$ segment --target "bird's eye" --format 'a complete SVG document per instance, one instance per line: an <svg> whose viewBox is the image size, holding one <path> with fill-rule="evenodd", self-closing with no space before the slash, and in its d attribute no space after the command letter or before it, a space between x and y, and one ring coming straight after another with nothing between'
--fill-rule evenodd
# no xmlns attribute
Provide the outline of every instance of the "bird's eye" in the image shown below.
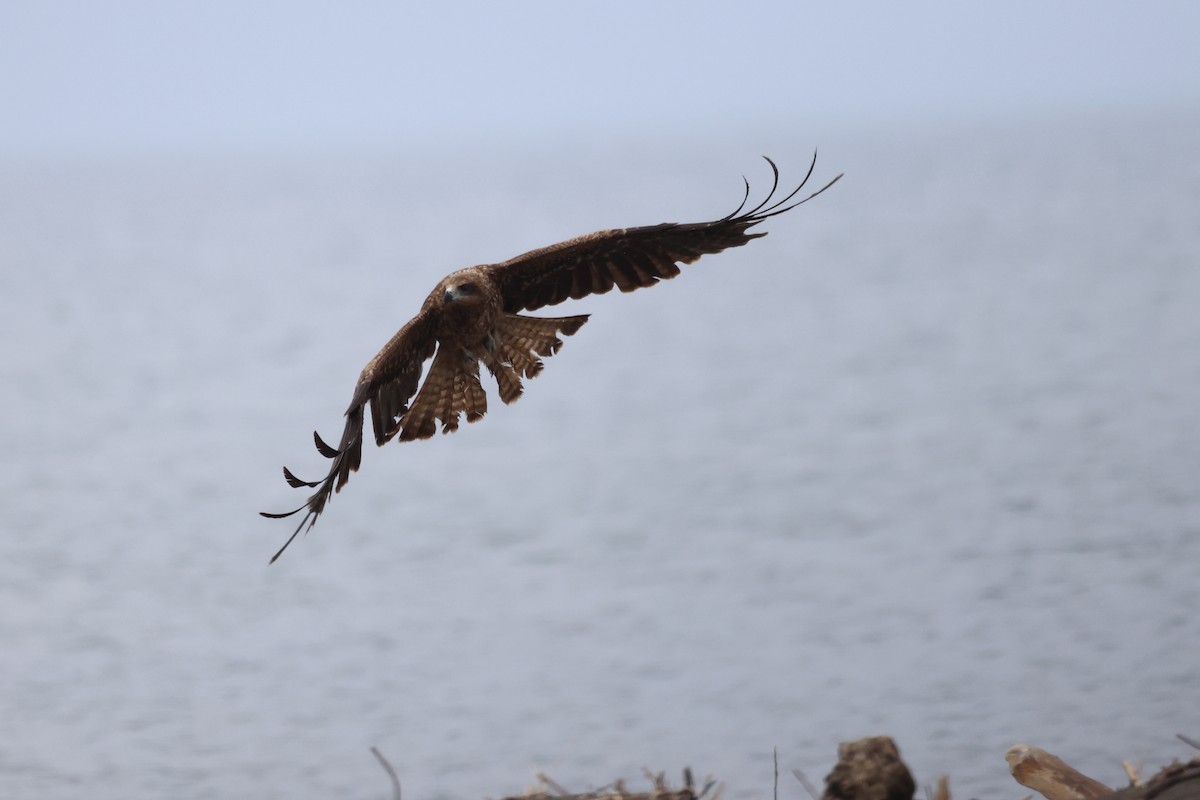
<svg viewBox="0 0 1200 800"><path fill-rule="evenodd" d="M472 283L464 283L458 287L459 292L465 294L474 294L477 290L477 286Z"/></svg>

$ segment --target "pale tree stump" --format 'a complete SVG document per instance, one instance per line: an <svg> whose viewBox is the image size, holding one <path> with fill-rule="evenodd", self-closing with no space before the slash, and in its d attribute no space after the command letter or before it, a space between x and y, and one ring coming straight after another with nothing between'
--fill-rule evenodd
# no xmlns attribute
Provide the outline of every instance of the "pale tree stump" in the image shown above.
<svg viewBox="0 0 1200 800"><path fill-rule="evenodd" d="M1113 795L1113 789L1079 772L1051 753L1031 745L1019 744L1009 749L1005 757L1014 778L1020 784L1040 793L1048 800L1085 800Z"/></svg>

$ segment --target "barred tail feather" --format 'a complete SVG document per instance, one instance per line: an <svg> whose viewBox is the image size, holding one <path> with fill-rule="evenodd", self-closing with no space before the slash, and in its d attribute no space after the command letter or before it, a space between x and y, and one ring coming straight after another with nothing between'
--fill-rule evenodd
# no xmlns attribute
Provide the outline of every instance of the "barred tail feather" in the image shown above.
<svg viewBox="0 0 1200 800"><path fill-rule="evenodd" d="M439 421L445 434L458 429L460 415L465 411L467 422L474 422L483 417L487 408L486 396L479 379L478 359L458 347L439 346L426 379L411 406L400 420L400 441L430 438L436 434Z"/></svg>
<svg viewBox="0 0 1200 800"><path fill-rule="evenodd" d="M549 357L557 353L563 343L558 334L571 336L588 320L588 315L557 318L539 318L505 313L497 324L495 351L484 357L485 364L496 378L501 399L506 404L514 402L523 392L521 378L535 378L545 366L539 356Z"/></svg>

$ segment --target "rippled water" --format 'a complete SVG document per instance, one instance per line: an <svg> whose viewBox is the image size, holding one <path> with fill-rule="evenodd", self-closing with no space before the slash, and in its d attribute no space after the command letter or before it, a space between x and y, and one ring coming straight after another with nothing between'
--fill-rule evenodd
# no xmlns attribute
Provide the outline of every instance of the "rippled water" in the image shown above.
<svg viewBox="0 0 1200 800"><path fill-rule="evenodd" d="M765 797L771 786L771 752L818 780L833 763L838 740L890 733L922 784L948 772L957 797L1019 797L1002 756L1018 740L1039 744L1108 783L1122 782L1122 757L1157 765L1187 750L1172 735L1200 729L1200 121L1168 116L824 142L818 176L845 170L848 178L816 202L769 224L771 237L691 266L676 282L644 292L583 300L562 311L595 314L516 403L449 437L375 451L315 528L270 569L265 561L291 530L254 514L299 503L278 472L318 473L309 430L334 438L358 371L444 273L596 228L725 214L744 169L757 187L767 177L751 156L699 147L667 157L614 151L454 162L415 158L5 165L0 183L0 365L4 453L0 466L0 797L386 797L388 783L367 749L376 744L399 769L408 797L478 797L520 791L540 769L573 788L688 765L726 780L728 797ZM807 140L774 156L792 177L805 167Z"/></svg>

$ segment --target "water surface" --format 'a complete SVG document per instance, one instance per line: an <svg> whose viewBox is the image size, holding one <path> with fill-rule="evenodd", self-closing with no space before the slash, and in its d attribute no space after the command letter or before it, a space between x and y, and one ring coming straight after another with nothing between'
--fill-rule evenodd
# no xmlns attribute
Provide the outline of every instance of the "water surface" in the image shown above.
<svg viewBox="0 0 1200 800"><path fill-rule="evenodd" d="M446 272L602 227L719 216L732 208L745 170L757 189L767 174L751 153L713 155L719 147L445 160L411 157L6 164L0 186L0 367L4 454L0 464L0 795L7 797L385 797L387 781L367 751L376 744L397 766L409 797L478 797L520 791L540 769L573 789L686 765L726 780L728 797L765 797L771 786L771 752L819 780L842 739L890 733L923 785L948 772L957 797L1019 797L1002 756L1018 740L1041 745L1109 784L1122 783L1122 757L1158 764L1187 752L1172 734L1200 732L1200 225L1200 122L1167 116L824 141L818 176L849 175L823 198L768 225L771 237L695 264L667 286L560 307L593 316L516 403L447 438L372 450L314 530L270 569L265 562L291 529L256 517L302 501L279 477L281 463L309 476L323 468L308 432L335 438L358 371ZM809 143L796 134L794 151L772 151L790 177L806 167Z"/></svg>

